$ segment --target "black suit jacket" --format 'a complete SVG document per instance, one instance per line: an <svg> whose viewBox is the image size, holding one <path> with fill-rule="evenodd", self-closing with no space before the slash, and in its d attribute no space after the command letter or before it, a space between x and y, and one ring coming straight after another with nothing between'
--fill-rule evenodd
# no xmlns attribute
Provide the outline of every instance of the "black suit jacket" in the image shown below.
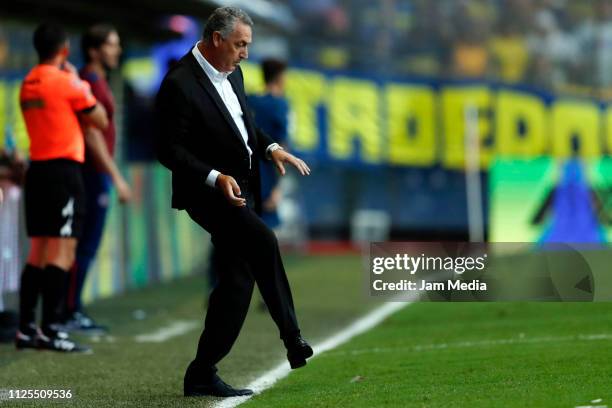
<svg viewBox="0 0 612 408"><path fill-rule="evenodd" d="M156 148L159 161L172 171L172 208L183 209L196 205L203 210L213 210L220 205L229 205L219 190L209 186L204 182L212 169L235 178L241 188L247 185L250 192L254 195L255 211L261 214L261 204L259 160L265 157L265 149L274 142L270 137L256 127L246 103L242 71L239 66L228 78L241 105L246 128L248 132L248 143L253 153L251 157L251 166L249 170L249 155L243 139L230 114L212 83L190 51L167 73L161 85L156 101Z"/></svg>

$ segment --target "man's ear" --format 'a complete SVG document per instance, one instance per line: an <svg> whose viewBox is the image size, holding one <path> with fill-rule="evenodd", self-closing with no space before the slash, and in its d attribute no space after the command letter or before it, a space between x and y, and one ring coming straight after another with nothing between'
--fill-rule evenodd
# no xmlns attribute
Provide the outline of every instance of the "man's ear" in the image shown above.
<svg viewBox="0 0 612 408"><path fill-rule="evenodd" d="M212 37L213 43L215 47L218 47L223 39L223 38L220 32L216 31L214 31L212 35Z"/></svg>

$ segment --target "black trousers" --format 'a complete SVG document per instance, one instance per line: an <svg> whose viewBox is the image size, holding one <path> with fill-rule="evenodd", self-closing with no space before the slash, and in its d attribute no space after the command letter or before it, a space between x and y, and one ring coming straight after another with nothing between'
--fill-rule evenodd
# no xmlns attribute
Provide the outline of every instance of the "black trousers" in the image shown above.
<svg viewBox="0 0 612 408"><path fill-rule="evenodd" d="M248 205L244 207L234 207L223 202L213 211L204 211L196 207L187 208L188 213L192 219L210 233L218 261L216 268L218 280L210 295L204 329L199 341L196 357L188 369L187 376L205 377L216 373L216 364L229 353L239 334L247 313L255 283L257 284L271 316L279 330L281 339L297 335L299 331L291 291L284 268L276 236L261 220L253 209L253 197L241 182L242 196L246 197Z"/></svg>

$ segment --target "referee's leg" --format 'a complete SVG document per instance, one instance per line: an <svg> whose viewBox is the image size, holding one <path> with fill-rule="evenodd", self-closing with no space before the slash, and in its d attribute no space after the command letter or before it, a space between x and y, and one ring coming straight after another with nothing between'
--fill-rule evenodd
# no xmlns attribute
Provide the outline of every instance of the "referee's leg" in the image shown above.
<svg viewBox="0 0 612 408"><path fill-rule="evenodd" d="M20 333L26 335L34 335L36 330L35 311L38 299L42 294L43 312L41 327L43 332L48 334L54 332L54 327L60 324L65 279L67 271L74 260L77 240L73 238L41 237L32 237L30 241L30 251L21 277L19 306L20 310Z"/></svg>
<svg viewBox="0 0 612 408"><path fill-rule="evenodd" d="M41 291L41 283L44 266L44 258L46 250L46 238L38 237L34 237L30 239L30 248L26 263L22 272L19 290L19 329L21 334L28 335L34 335L36 331L36 308Z"/></svg>
<svg viewBox="0 0 612 408"><path fill-rule="evenodd" d="M56 328L61 323L65 284L67 275L75 260L77 242L77 238L59 237L47 238L44 274L42 278L43 311L41 329L45 332L53 332Z"/></svg>

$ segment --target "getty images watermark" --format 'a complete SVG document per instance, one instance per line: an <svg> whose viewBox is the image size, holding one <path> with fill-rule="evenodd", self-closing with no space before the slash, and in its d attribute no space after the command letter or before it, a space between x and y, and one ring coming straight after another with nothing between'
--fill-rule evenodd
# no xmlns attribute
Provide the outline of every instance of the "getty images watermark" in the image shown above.
<svg viewBox="0 0 612 408"><path fill-rule="evenodd" d="M487 254L480 256L457 257L425 256L425 254L414 256L404 253L389 257L380 256L372 258L372 274L380 275L389 270L403 271L410 275L414 275L420 272L452 271L459 276L467 271L484 271ZM382 278L373 280L373 289L377 291L392 290L447 290L487 290L487 284L477 279L466 282L456 279L448 279L444 281L429 281L425 279L412 280L404 279L394 282L385 282Z"/></svg>
<svg viewBox="0 0 612 408"><path fill-rule="evenodd" d="M371 296L382 297L388 300L459 301L612 301L612 279L609 279L608 262L612 251L603 245L582 244L484 243L387 242L371 244L369 265L367 272L368 291Z"/></svg>

